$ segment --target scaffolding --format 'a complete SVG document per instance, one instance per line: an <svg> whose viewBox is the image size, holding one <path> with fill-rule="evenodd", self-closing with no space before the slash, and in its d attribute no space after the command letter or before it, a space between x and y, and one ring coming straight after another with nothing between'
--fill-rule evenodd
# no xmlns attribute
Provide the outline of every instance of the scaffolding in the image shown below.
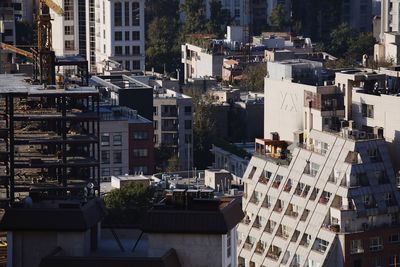
<svg viewBox="0 0 400 267"><path fill-rule="evenodd" d="M57 199L86 198L92 196L99 195L100 173L98 157L99 153L99 95L97 90L87 87L77 87L66 89L59 89L33 86L22 89L6 90L0 88L0 191L1 203L6 205L18 202L29 195L33 199Z"/></svg>

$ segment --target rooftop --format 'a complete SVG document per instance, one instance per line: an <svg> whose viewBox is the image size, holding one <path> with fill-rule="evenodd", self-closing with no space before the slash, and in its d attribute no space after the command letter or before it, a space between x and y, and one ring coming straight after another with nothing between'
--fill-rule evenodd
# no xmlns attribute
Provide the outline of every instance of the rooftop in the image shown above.
<svg viewBox="0 0 400 267"><path fill-rule="evenodd" d="M114 178L118 179L122 181L148 181L151 179L143 175L121 175L119 176L112 176L112 178Z"/></svg>
<svg viewBox="0 0 400 267"><path fill-rule="evenodd" d="M127 107L119 106L114 107L108 106L101 106L100 109L101 120L106 121L123 121L127 120L129 124L130 123L138 123L136 124L143 123L152 123L151 121L139 115L136 110L131 109Z"/></svg>
<svg viewBox="0 0 400 267"><path fill-rule="evenodd" d="M91 83L92 83L97 86L101 86L112 89L116 91L120 90L121 89L150 89L151 87L137 80L132 77L125 75L110 75L108 76L104 75L100 75L98 76L92 76L91 79Z"/></svg>
<svg viewBox="0 0 400 267"><path fill-rule="evenodd" d="M155 99L166 99L170 98L183 99L191 99L191 97L175 91L169 89L159 88L154 90L154 95Z"/></svg>

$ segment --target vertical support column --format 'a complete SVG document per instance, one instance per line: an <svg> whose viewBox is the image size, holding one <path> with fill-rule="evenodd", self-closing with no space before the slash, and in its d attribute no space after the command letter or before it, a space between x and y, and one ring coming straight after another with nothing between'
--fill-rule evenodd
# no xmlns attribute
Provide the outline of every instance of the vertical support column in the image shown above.
<svg viewBox="0 0 400 267"><path fill-rule="evenodd" d="M67 150L66 145L67 134L66 123L66 96L62 94L61 100L62 104L61 102L62 122L61 120L62 125L61 129L62 133L62 141L63 139L62 148L62 168L61 166L62 172L62 183L65 188L67 185L67 166L66 168L67 161L66 154Z"/></svg>
<svg viewBox="0 0 400 267"><path fill-rule="evenodd" d="M10 170L10 202L13 203L15 199L14 192L14 184L15 186L14 178L15 174L14 165L14 117L14 109L13 96L11 93L8 97L8 105L9 111L8 109L9 121L9 130L10 154L9 158Z"/></svg>
<svg viewBox="0 0 400 267"><path fill-rule="evenodd" d="M94 101L95 102L96 100L97 116L97 131L96 133L98 141L97 144L97 167L97 178L98 194L99 198L100 196L100 106L99 99L100 97L99 92L96 96L92 97L92 105L95 105Z"/></svg>

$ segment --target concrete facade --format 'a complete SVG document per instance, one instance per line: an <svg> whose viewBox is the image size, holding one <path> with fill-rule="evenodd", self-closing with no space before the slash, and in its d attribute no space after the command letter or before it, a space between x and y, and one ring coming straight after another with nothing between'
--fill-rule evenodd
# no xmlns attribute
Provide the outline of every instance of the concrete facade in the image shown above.
<svg viewBox="0 0 400 267"><path fill-rule="evenodd" d="M191 169L193 165L193 123L192 102L192 98L168 89L164 89L160 88L155 90L153 103L154 111L153 119L154 123L154 142L156 147L164 147L172 149L173 155L177 155L179 163L179 169L184 170Z"/></svg>

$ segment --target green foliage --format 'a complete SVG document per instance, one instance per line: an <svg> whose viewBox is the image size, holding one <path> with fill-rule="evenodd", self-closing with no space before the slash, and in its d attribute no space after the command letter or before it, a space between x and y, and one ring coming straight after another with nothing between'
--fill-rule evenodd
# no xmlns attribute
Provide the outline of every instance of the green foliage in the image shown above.
<svg viewBox="0 0 400 267"><path fill-rule="evenodd" d="M165 146L161 146L156 148L155 149L155 158L156 172L161 172L165 171L168 166L168 162L171 157L173 156L173 152L171 148Z"/></svg>
<svg viewBox="0 0 400 267"><path fill-rule="evenodd" d="M180 48L177 44L176 36L176 32L178 28L177 21L173 19L172 20L165 17L157 17L149 24L148 33L147 47L146 52L147 60L146 62L149 67L153 67L157 72L163 72L164 68L164 63L168 72L174 71L179 65Z"/></svg>
<svg viewBox="0 0 400 267"><path fill-rule="evenodd" d="M268 25L271 31L285 31L287 28L289 24L288 19L288 15L286 11L284 6L280 4L278 4L272 11L270 16L269 17L269 21Z"/></svg>
<svg viewBox="0 0 400 267"><path fill-rule="evenodd" d="M357 31L351 30L347 24L341 24L335 29L331 32L329 40L324 43L319 45L318 50L327 52L333 55L339 59L334 62L329 62L326 67L333 68L342 68L352 66L361 61L364 54L371 55L373 54L373 49L375 42L375 40L372 33L358 33Z"/></svg>
<svg viewBox="0 0 400 267"><path fill-rule="evenodd" d="M223 36L227 25L229 24L230 20L230 14L228 10L224 9L222 9L222 5L221 1L217 0L213 0L209 3L210 7L210 18L206 26L206 31L209 33L215 34L219 37Z"/></svg>
<svg viewBox="0 0 400 267"><path fill-rule="evenodd" d="M153 190L149 187L144 187L143 185L132 183L120 189L114 189L104 197L104 201L105 205L108 209L140 209L144 208L146 209L151 206L151 200L154 194Z"/></svg>
<svg viewBox="0 0 400 267"><path fill-rule="evenodd" d="M210 99L206 97L202 97L201 95L193 95L193 124L194 122L193 134L194 146L193 150L194 154L194 165L199 169L203 169L210 165L212 157L210 150L212 145L216 138L215 127L216 121L215 116L216 118L215 110Z"/></svg>
<svg viewBox="0 0 400 267"><path fill-rule="evenodd" d="M263 92L264 90L264 79L267 74L267 67L265 63L262 63L258 64L247 65L243 72L243 78L241 82L241 88L247 91L254 91Z"/></svg>
<svg viewBox="0 0 400 267"><path fill-rule="evenodd" d="M194 33L202 33L206 31L205 25L206 27L205 8L206 8L203 0L186 0L180 7L180 11L185 14L185 21L182 27L182 32L183 36Z"/></svg>

